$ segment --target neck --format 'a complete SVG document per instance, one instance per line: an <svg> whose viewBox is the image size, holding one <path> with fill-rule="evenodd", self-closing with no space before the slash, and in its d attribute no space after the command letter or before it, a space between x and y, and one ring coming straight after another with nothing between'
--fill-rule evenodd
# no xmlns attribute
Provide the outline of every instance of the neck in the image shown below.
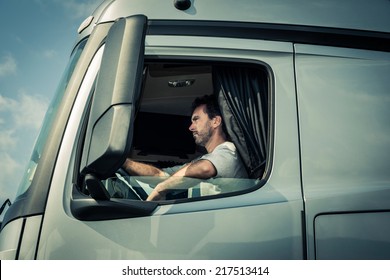
<svg viewBox="0 0 390 280"><path fill-rule="evenodd" d="M206 143L205 147L208 153L210 153L219 145L225 142L226 142L226 138L221 135L221 136L216 137L212 137L208 143Z"/></svg>

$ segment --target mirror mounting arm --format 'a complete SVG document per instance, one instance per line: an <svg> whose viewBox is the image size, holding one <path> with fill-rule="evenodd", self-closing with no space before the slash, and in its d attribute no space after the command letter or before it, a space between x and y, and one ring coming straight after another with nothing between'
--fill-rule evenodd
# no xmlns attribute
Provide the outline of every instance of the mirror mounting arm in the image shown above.
<svg viewBox="0 0 390 280"><path fill-rule="evenodd" d="M108 192L101 181L95 176L92 174L87 174L85 177L85 183L87 187L91 197L96 200L110 200L110 196Z"/></svg>

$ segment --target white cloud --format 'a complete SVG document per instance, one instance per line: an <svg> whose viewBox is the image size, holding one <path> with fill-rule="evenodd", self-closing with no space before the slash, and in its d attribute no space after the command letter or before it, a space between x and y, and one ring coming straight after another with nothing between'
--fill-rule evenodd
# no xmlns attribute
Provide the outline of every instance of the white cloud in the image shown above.
<svg viewBox="0 0 390 280"><path fill-rule="evenodd" d="M10 55L5 55L7 56L3 56L0 60L0 77L6 76L11 74L15 74L17 69L17 64L15 59Z"/></svg>
<svg viewBox="0 0 390 280"><path fill-rule="evenodd" d="M15 130L19 129L30 128L35 130L39 129L40 126L48 105L48 101L44 97L37 95L28 95L22 91L19 95L17 99L5 97L0 94L0 119L2 119L2 124L6 123L11 125ZM1 112L5 112L6 113L2 116ZM4 133L1 130L0 133Z"/></svg>
<svg viewBox="0 0 390 280"><path fill-rule="evenodd" d="M8 150L14 148L16 144L15 145L16 141L14 134L14 130L8 129L9 130L0 131L0 147L2 147L1 150L5 149ZM0 170L2 170L1 168Z"/></svg>
<svg viewBox="0 0 390 280"><path fill-rule="evenodd" d="M19 128L24 126L30 127L34 129L39 129L46 111L48 103L43 97L39 96L31 96L23 94L19 101L19 107L17 110L17 115L14 116L15 123Z"/></svg>
<svg viewBox="0 0 390 280"><path fill-rule="evenodd" d="M45 56L43 57L50 59L56 56L57 56L57 52L54 50L47 50L45 51L44 51L43 55Z"/></svg>

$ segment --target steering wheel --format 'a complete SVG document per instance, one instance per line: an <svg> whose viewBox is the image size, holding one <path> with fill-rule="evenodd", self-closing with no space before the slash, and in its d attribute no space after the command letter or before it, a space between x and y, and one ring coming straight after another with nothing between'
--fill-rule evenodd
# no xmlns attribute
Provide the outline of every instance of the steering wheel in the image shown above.
<svg viewBox="0 0 390 280"><path fill-rule="evenodd" d="M129 199L142 200L146 200L148 196L148 195L142 187L137 181L138 180L134 180L132 176L127 173L124 169L121 168L117 170L116 175L117 185L122 191L125 197L123 197Z"/></svg>

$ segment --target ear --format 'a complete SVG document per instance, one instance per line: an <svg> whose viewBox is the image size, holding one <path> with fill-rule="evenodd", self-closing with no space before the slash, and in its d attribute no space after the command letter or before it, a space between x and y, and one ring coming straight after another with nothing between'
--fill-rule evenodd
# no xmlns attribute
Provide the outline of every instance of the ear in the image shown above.
<svg viewBox="0 0 390 280"><path fill-rule="evenodd" d="M221 126L222 122L222 117L217 115L217 116L212 119L212 121L213 127L218 128L216 127Z"/></svg>

